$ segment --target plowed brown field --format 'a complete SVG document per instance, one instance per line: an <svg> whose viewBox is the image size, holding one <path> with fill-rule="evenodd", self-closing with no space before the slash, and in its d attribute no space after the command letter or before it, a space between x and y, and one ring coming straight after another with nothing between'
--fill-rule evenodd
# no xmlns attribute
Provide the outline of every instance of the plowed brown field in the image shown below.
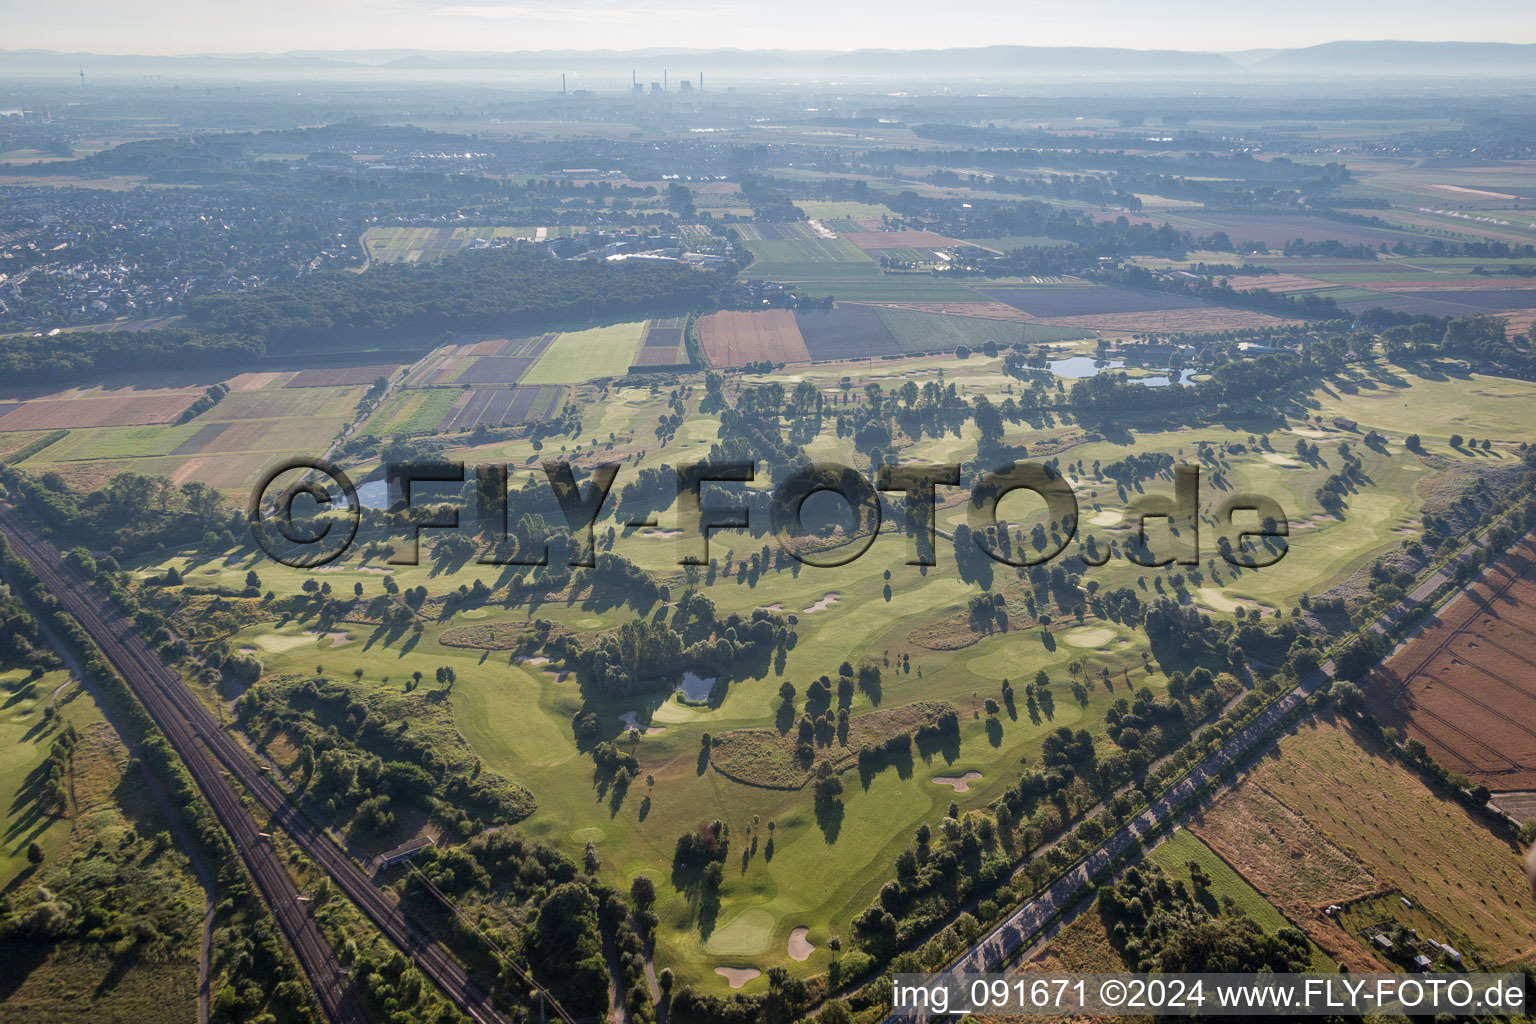
<svg viewBox="0 0 1536 1024"><path fill-rule="evenodd" d="M1528 538L1444 611L1439 620L1401 651L1368 684L1380 704L1381 720L1424 743L1435 760L1496 791L1536 789L1536 539Z"/></svg>

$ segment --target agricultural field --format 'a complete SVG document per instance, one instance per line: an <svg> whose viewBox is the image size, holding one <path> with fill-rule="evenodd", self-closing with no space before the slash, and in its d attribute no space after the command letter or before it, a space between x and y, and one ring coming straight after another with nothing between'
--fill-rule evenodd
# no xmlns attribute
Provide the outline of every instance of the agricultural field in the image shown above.
<svg viewBox="0 0 1536 1024"><path fill-rule="evenodd" d="M1224 231L1235 245L1242 247L1247 243L1261 243L1273 250L1281 250L1296 239L1311 242L1334 240L1348 245L1391 246L1401 241L1419 248L1428 241L1423 235L1386 226L1370 226L1308 214L1231 212L1200 210L1158 211L1155 218L1199 235Z"/></svg>
<svg viewBox="0 0 1536 1024"><path fill-rule="evenodd" d="M711 314L701 319L699 325L700 337L710 365L718 367L737 366L755 362L799 362L811 359L794 314L784 309L750 313L726 311Z"/></svg>
<svg viewBox="0 0 1536 1024"><path fill-rule="evenodd" d="M646 329L646 321L610 325L562 333L546 346L533 364L518 381L524 386L571 384L606 377L620 377L626 374Z"/></svg>
<svg viewBox="0 0 1536 1024"><path fill-rule="evenodd" d="M1378 713L1384 722L1400 728L1405 736L1422 741L1438 762L1495 791L1536 790L1536 618L1536 545L1529 538L1485 574L1369 681L1370 692L1382 703Z"/></svg>
<svg viewBox="0 0 1536 1024"><path fill-rule="evenodd" d="M1536 951L1536 901L1520 864L1520 852L1468 815L1458 803L1434 794L1409 770L1369 748L1370 741L1335 719L1312 720L1281 741L1277 755L1262 760L1245 785L1261 787L1384 885L1402 893L1465 938L1470 947L1462 951L1491 966L1526 962Z"/></svg>
<svg viewBox="0 0 1536 1024"><path fill-rule="evenodd" d="M557 413L567 390L561 387L522 387L463 389L434 429L435 434L471 430L478 426L498 427L545 420Z"/></svg>
<svg viewBox="0 0 1536 1024"><path fill-rule="evenodd" d="M96 388L45 400L46 405L90 410L90 414L56 419L73 425L68 433L20 462L30 472L54 472L77 486L98 486L122 470L164 476L177 484L197 481L219 489L243 490L251 485L264 467L281 458L307 453L318 454L353 416L366 388L365 384L305 384L304 374L319 373L353 379L364 374L331 370L242 374L227 381L231 390L216 403L187 422L175 422L219 377L210 375L200 387L172 396L137 397L136 388ZM145 408L174 401L175 417L161 412L150 418ZM369 384L391 367L369 365L364 368ZM116 415L96 415L91 406L118 404ZM117 399L86 397L102 392L127 394Z"/></svg>
<svg viewBox="0 0 1536 1024"><path fill-rule="evenodd" d="M675 317L650 321L633 358L633 366L642 368L649 367L668 367L687 366L690 362L684 338L688 317Z"/></svg>

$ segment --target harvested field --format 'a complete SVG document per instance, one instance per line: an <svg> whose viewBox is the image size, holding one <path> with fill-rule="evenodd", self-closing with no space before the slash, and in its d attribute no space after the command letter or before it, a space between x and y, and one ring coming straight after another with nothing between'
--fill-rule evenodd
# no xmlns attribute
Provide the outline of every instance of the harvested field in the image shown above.
<svg viewBox="0 0 1536 1024"><path fill-rule="evenodd" d="M1358 862L1386 887L1398 889L1472 942L1471 954L1493 965L1508 964L1536 954L1536 902L1514 846L1491 832L1456 802L1435 795L1410 770L1364 746L1376 742L1331 717L1305 722L1296 733L1281 740L1278 753L1265 758L1251 774L1247 785L1260 787L1313 827L1318 833Z"/></svg>
<svg viewBox="0 0 1536 1024"><path fill-rule="evenodd" d="M1257 290L1261 289L1279 293L1287 293L1336 287L1333 283L1293 274L1257 274L1259 275L1237 276L1228 278L1229 285L1236 291Z"/></svg>
<svg viewBox="0 0 1536 1024"><path fill-rule="evenodd" d="M356 385L370 385L380 378L390 378L400 366L395 363L305 370L297 373L282 386L289 388L330 387Z"/></svg>
<svg viewBox="0 0 1536 1024"><path fill-rule="evenodd" d="M287 418L308 419L318 417L343 418L352 412L363 393L361 385L352 385L340 390L332 388L274 389L231 393L199 419L223 421Z"/></svg>
<svg viewBox="0 0 1536 1024"><path fill-rule="evenodd" d="M1218 306L1204 306L1190 309L1051 317L1047 323L1054 326L1080 328L1085 330L1123 332L1197 332L1280 326L1294 322L1263 313Z"/></svg>
<svg viewBox="0 0 1536 1024"><path fill-rule="evenodd" d="M817 360L855 359L902 353L901 347L874 307L862 305L840 305L829 311L797 312L794 316L810 358Z"/></svg>
<svg viewBox="0 0 1536 1024"><path fill-rule="evenodd" d="M1528 538L1443 611L1436 623L1418 636L1368 682L1368 690L1384 705L1378 713L1384 722L1423 742L1437 762L1495 790L1536 790L1536 539Z"/></svg>
<svg viewBox="0 0 1536 1024"><path fill-rule="evenodd" d="M1415 244L1427 244L1428 239L1410 232L1358 224L1310 214L1257 213L1197 210L1166 214L1165 219L1196 234L1220 231L1227 233L1234 244L1241 248L1248 243L1262 243L1273 249L1282 249L1298 238L1308 242L1336 240L1347 245L1367 244L1374 247L1384 243L1391 245L1399 241Z"/></svg>
<svg viewBox="0 0 1536 1024"><path fill-rule="evenodd" d="M1019 288L980 288L984 295L1043 319L1118 313L1195 309L1207 306L1200 301L1161 292L1102 286L1071 286L1067 287Z"/></svg>
<svg viewBox="0 0 1536 1024"><path fill-rule="evenodd" d="M737 366L752 362L790 362L805 361L811 359L794 314L786 310L771 310L760 312L742 312L722 311L699 320L700 337L711 366Z"/></svg>
<svg viewBox="0 0 1536 1024"><path fill-rule="evenodd" d="M437 430L442 433L472 429L477 425L502 426L546 420L557 410L565 389L556 387L513 387L465 390L438 425Z"/></svg>
<svg viewBox="0 0 1536 1024"><path fill-rule="evenodd" d="M1486 312L1499 312L1536 306L1536 289L1526 288L1468 288L1406 289L1398 287L1384 287L1379 290L1400 294L1410 294L1417 299L1446 302L1472 306Z"/></svg>
<svg viewBox="0 0 1536 1024"><path fill-rule="evenodd" d="M919 726L935 722L941 715L955 710L951 704L941 701L923 701L912 704L873 711L850 717L847 741L817 747L814 762L804 765L798 755L799 740L796 731L783 734L774 729L739 729L715 736L709 763L719 773L738 782L773 789L800 789L813 777L816 762L827 761L839 770L853 763L861 746L867 744L873 746L902 733L915 733Z"/></svg>
<svg viewBox="0 0 1536 1024"><path fill-rule="evenodd" d="M102 398L44 399L29 401L11 407L0 416L0 431L20 431L109 426L126 426L173 422L201 395L195 393Z"/></svg>
<svg viewBox="0 0 1536 1024"><path fill-rule="evenodd" d="M1430 293L1383 293L1373 297L1340 303L1340 308L1352 313L1361 313L1373 308L1384 308L1403 313L1444 317L1472 315L1489 311L1470 304L1445 298L1444 293L1437 295Z"/></svg>
<svg viewBox="0 0 1536 1024"><path fill-rule="evenodd" d="M248 372L239 374L226 381L231 391L240 392L261 390L265 388L283 386L290 374L282 372Z"/></svg>
<svg viewBox="0 0 1536 1024"><path fill-rule="evenodd" d="M1084 336L1084 332L1070 328L1061 328L1032 323L1027 324L988 318L949 315L879 307L879 316L903 352L916 353L954 350L962 345L976 351L989 342L1001 347L1024 343L1076 339Z"/></svg>
<svg viewBox="0 0 1536 1024"><path fill-rule="evenodd" d="M917 312L953 315L1026 324L1038 322L1038 318L1013 307L999 302L986 301L979 296L976 302L916 302L900 301L869 303L883 308Z"/></svg>
<svg viewBox="0 0 1536 1024"><path fill-rule="evenodd" d="M1332 959L1347 962L1352 970L1371 970L1374 964L1351 942L1344 942L1338 928L1319 912L1322 908L1380 891L1381 886L1371 873L1259 785L1246 781L1220 799L1214 807L1196 816L1187 827L1225 861L1235 866L1253 887L1303 929Z"/></svg>

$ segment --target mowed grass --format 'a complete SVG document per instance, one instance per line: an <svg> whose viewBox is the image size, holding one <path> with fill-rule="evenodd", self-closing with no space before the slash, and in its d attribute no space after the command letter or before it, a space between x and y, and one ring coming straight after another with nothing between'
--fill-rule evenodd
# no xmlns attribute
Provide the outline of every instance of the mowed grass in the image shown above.
<svg viewBox="0 0 1536 1024"><path fill-rule="evenodd" d="M725 990L714 966L783 966L801 976L826 969L829 935L850 935L852 918L872 902L918 822L936 821L952 798L969 808L984 806L1017 778L1019 757L1037 760L1044 735L1063 724L1101 734L1103 713L1126 686L1164 689L1167 678L1142 666L1139 642L1102 654L1059 644L1050 650L1037 630L1000 634L953 652L915 647L907 634L936 615L957 613L974 589L947 572L924 576L906 563L908 542L893 535L846 569L771 573L753 585L723 577L705 591L722 615L774 602L799 615L799 640L783 671L736 681L717 709L684 707L656 689L627 699L584 699L577 681L559 682L542 667L510 664L508 654L443 647L436 639L454 625L547 618L584 633L615 628L637 614L628 607L597 607L586 601L480 609L429 625L420 642L409 650L374 639L372 626L344 626L354 639L338 647L302 633L300 624L252 626L236 643L257 648L268 672L312 672L318 663L334 678L364 669L363 685L399 686L418 668L430 679L438 665L454 665L458 679L451 697L456 725L481 758L535 792L540 809L518 827L579 856L588 840L597 845L607 880L626 888L638 873L652 876L661 892L658 964L672 967L683 980ZM700 735L771 726L783 678L803 686L844 659L873 661L883 669L879 708L895 708L921 700L947 700L961 711L960 740L915 757L910 774L892 765L865 780L854 770L845 775L844 811L836 822L818 821L809 791L783 791L743 785L699 764ZM673 886L670 863L676 836L718 817L731 826L732 853L717 914L700 907L695 890ZM583 705L599 715L602 733L630 749L619 717L630 711L662 733L642 736L634 749L642 772L622 800L594 782L591 762L577 748L571 721ZM1000 693L1001 678L1028 679L1044 667L1057 682L1054 718L1007 717L989 735L981 704ZM614 547L652 572L671 574L679 551L676 538L634 536ZM435 579L427 564L395 568L394 581L403 589L423 584L436 593L498 574L477 567ZM1112 669L1114 691L1097 684L1085 708L1071 697L1065 665L1072 659ZM225 566L222 557L188 565L174 558L198 582L240 584L247 565ZM257 560L263 589L296 593L305 575ZM380 592L381 579L350 564L324 578L342 593L361 581L368 596ZM787 958L789 930L805 925L818 949L804 964ZM972 769L983 773L961 796L930 779ZM756 550L761 542L722 533L716 550ZM720 946L743 950L747 935L765 936L759 952L724 954ZM876 710L873 696L860 692L851 705L855 716ZM805 611L831 592L840 598L823 611ZM768 859L766 822L775 821L773 858ZM882 597L885 569L892 570L892 599ZM911 654L911 672L897 668L897 653ZM753 850L751 819L761 821Z"/></svg>
<svg viewBox="0 0 1536 1024"><path fill-rule="evenodd" d="M618 377L626 374L645 328L644 320L563 333L550 345L518 383L523 386L569 384L607 377Z"/></svg>
<svg viewBox="0 0 1536 1024"><path fill-rule="evenodd" d="M1426 441L1443 441L1453 434L1510 441L1536 442L1536 382L1473 374L1464 377L1424 378L1407 368L1378 363L1378 372L1369 377L1339 380L1313 392L1304 403L1328 420L1337 415L1358 420L1362 430L1370 428L1401 437L1416 432Z"/></svg>
<svg viewBox="0 0 1536 1024"><path fill-rule="evenodd" d="M1496 965L1526 962L1536 953L1536 905L1516 848L1470 817L1459 804L1435 795L1409 770L1363 747L1361 738L1336 719L1312 719L1280 743L1278 754L1265 759L1252 775L1252 782L1267 790L1336 845L1366 866L1379 880L1392 884L1469 940L1479 958Z"/></svg>
<svg viewBox="0 0 1536 1024"><path fill-rule="evenodd" d="M1196 836L1185 829L1179 827L1174 834L1148 854L1148 859L1160 866L1171 879L1191 880L1190 863L1197 864L1211 882L1210 891L1222 906L1229 899L1266 932L1271 933L1295 925L1229 865ZM1314 970L1327 971L1337 966L1314 947Z"/></svg>

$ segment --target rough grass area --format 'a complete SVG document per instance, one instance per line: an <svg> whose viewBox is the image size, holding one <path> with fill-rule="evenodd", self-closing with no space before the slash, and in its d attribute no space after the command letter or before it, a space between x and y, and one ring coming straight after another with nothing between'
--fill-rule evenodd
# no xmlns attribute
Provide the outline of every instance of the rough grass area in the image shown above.
<svg viewBox="0 0 1536 1024"><path fill-rule="evenodd" d="M768 788L799 789L812 779L817 762L830 761L839 770L856 758L861 745L874 745L902 733L913 733L919 726L935 722L944 712L956 711L952 704L941 701L921 701L913 704L875 711L851 717L846 741L817 747L814 760L808 765L798 756L799 738L794 726L782 734L777 729L749 729L733 730L714 739L709 761L716 771L739 782Z"/></svg>
<svg viewBox="0 0 1536 1024"><path fill-rule="evenodd" d="M533 633L532 627L525 623L498 621L455 626L444 631L438 639L443 646L481 650L512 650Z"/></svg>
<svg viewBox="0 0 1536 1024"><path fill-rule="evenodd" d="M1385 883L1414 894L1430 912L1469 938L1470 952L1494 965L1528 960L1536 951L1536 902L1519 860L1519 851L1471 818L1459 804L1434 794L1406 768L1362 747L1362 741L1340 722L1330 719L1310 723L1281 743L1279 756L1264 761L1251 777L1343 851L1357 859Z"/></svg>
<svg viewBox="0 0 1536 1024"><path fill-rule="evenodd" d="M68 840L10 895L20 906L57 902L75 907L96 906L95 921L44 940L33 937L1 944L0 1020L33 1024L63 1024L83 1021L143 1024L189 1024L197 1019L196 984L203 895L186 859L164 831L167 825L140 782L129 772L127 752L109 727L99 722L84 729L72 761L73 818Z"/></svg>

